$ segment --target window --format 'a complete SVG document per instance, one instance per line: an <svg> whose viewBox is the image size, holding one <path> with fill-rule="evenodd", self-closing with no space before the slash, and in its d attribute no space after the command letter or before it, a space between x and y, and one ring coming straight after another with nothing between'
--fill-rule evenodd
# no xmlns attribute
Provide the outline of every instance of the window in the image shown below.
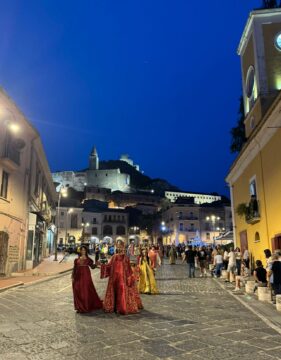
<svg viewBox="0 0 281 360"><path fill-rule="evenodd" d="M0 194L3 198L7 199L8 193L8 188L9 174L7 172L3 171L2 174L1 192Z"/></svg>
<svg viewBox="0 0 281 360"><path fill-rule="evenodd" d="M64 216L64 211L61 211L60 215L63 216Z"/></svg>
<svg viewBox="0 0 281 360"><path fill-rule="evenodd" d="M95 217L94 219L93 217L93 224L95 224L97 222Z"/></svg>
<svg viewBox="0 0 281 360"><path fill-rule="evenodd" d="M92 235L97 235L97 229L98 231L97 227L93 227L92 230Z"/></svg>
<svg viewBox="0 0 281 360"><path fill-rule="evenodd" d="M116 235L125 235L126 233L125 227L123 226L118 226L116 230Z"/></svg>
<svg viewBox="0 0 281 360"><path fill-rule="evenodd" d="M259 232L256 232L255 235L255 240L253 241L257 242L260 242L260 237Z"/></svg>
<svg viewBox="0 0 281 360"><path fill-rule="evenodd" d="M183 223L180 223L179 226L179 230L182 231L183 231Z"/></svg>
<svg viewBox="0 0 281 360"><path fill-rule="evenodd" d="M73 229L77 229L78 227L78 215L76 214L71 214L71 228Z"/></svg>
<svg viewBox="0 0 281 360"><path fill-rule="evenodd" d="M254 178L250 180L250 186L249 184L250 190L250 196L254 196L257 197L257 193L256 180L255 178Z"/></svg>
<svg viewBox="0 0 281 360"><path fill-rule="evenodd" d="M105 225L103 228L103 234L104 236L108 235L112 235L113 233L112 226L108 225Z"/></svg>
<svg viewBox="0 0 281 360"><path fill-rule="evenodd" d="M34 193L37 197L39 194L39 185L41 172L40 172L38 164L36 166L35 185L34 189Z"/></svg>

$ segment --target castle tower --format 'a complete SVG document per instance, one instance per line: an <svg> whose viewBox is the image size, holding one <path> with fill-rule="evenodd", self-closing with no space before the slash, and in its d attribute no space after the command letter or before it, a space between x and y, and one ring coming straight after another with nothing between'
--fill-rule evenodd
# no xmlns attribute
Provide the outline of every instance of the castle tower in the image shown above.
<svg viewBox="0 0 281 360"><path fill-rule="evenodd" d="M241 61L243 93L245 112L245 125L247 139L257 126L276 97L281 89L281 8L272 8L253 11L250 15L244 30L239 46L238 51Z"/></svg>
<svg viewBox="0 0 281 360"><path fill-rule="evenodd" d="M97 151L95 146L94 146L90 154L89 159L89 169L92 170L98 170L99 168L99 160Z"/></svg>

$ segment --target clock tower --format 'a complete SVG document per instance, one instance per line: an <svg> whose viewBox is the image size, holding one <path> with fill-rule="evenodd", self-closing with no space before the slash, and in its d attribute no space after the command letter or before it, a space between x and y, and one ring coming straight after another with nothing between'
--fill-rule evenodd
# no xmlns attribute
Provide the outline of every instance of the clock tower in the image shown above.
<svg viewBox="0 0 281 360"><path fill-rule="evenodd" d="M241 59L242 80L245 115L245 125L247 138L249 138L256 127L262 120L268 109L273 102L281 88L281 8L274 8L272 9L264 9L251 12L244 30L238 49L238 54Z"/></svg>

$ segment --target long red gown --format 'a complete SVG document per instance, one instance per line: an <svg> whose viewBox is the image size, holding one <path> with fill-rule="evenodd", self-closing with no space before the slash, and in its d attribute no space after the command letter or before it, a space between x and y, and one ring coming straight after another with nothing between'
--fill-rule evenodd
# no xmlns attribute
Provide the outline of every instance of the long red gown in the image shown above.
<svg viewBox="0 0 281 360"><path fill-rule="evenodd" d="M89 267L93 267L93 260L89 257L83 260L81 258L75 259L74 263L73 276L73 286L74 306L75 310L80 313L88 313L102 308L102 302L99 297L96 291L92 281L90 269Z"/></svg>
<svg viewBox="0 0 281 360"><path fill-rule="evenodd" d="M123 254L115 254L111 259L109 263L101 265L101 278L109 277L105 298L103 304L104 312L116 312L123 315L137 313L143 308L140 296L137 290L136 283L130 264L129 257Z"/></svg>

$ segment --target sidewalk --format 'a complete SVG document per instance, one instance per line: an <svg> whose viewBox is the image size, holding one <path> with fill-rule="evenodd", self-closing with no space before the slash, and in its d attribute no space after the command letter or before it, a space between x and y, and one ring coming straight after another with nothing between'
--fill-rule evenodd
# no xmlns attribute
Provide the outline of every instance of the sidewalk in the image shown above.
<svg viewBox="0 0 281 360"><path fill-rule="evenodd" d="M258 300L257 293L253 294L247 294L244 287L238 292L233 292L235 287L234 283L226 282L221 278L213 279L232 296L250 310L272 328L281 334L281 319L280 312L278 312L275 305L271 303L263 302Z"/></svg>
<svg viewBox="0 0 281 360"><path fill-rule="evenodd" d="M68 257L64 258L62 254L58 254L58 261L54 261L54 256L51 256L43 260L38 266L33 269L27 270L22 272L12 273L11 277L4 278L0 278L0 292L7 290L11 288L23 285L29 285L49 279L62 274L71 270L73 266L74 257Z"/></svg>

